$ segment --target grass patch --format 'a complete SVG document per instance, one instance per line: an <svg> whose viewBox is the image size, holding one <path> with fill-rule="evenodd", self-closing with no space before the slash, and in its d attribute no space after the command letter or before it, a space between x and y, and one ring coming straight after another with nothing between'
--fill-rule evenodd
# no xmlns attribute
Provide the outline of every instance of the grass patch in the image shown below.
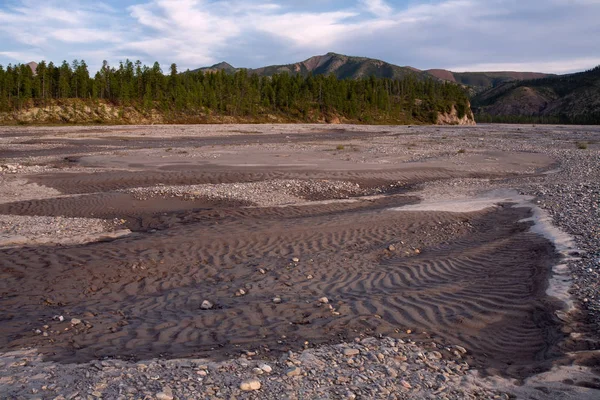
<svg viewBox="0 0 600 400"><path fill-rule="evenodd" d="M345 146L343 145L337 145L336 150L340 150L340 151L345 149Z"/></svg>
<svg viewBox="0 0 600 400"><path fill-rule="evenodd" d="M466 150L465 149L461 149L459 150L458 150L457 154L465 154L466 152Z"/></svg>
<svg viewBox="0 0 600 400"><path fill-rule="evenodd" d="M588 149L588 144L587 142L580 141L576 142L577 149L581 149L583 150Z"/></svg>

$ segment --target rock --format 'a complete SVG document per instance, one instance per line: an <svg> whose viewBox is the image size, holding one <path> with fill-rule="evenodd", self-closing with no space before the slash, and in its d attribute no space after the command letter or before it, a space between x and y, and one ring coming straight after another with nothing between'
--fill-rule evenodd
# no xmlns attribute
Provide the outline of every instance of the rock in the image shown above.
<svg viewBox="0 0 600 400"><path fill-rule="evenodd" d="M240 297L246 295L246 291L243 289L238 289L240 290L236 291L235 295L238 297Z"/></svg>
<svg viewBox="0 0 600 400"><path fill-rule="evenodd" d="M253 368L252 370L253 374L257 375L261 375L265 372L260 368Z"/></svg>
<svg viewBox="0 0 600 400"><path fill-rule="evenodd" d="M329 303L329 299L327 297L323 297L319 299L319 303L323 304L327 304Z"/></svg>
<svg viewBox="0 0 600 400"><path fill-rule="evenodd" d="M64 316L60 315L56 315L52 318L56 321L63 322L64 320Z"/></svg>
<svg viewBox="0 0 600 400"><path fill-rule="evenodd" d="M261 382L257 379L250 379L243 381L240 385L240 389L243 391L255 391L260 389L261 387Z"/></svg>
<svg viewBox="0 0 600 400"><path fill-rule="evenodd" d="M262 364L258 366L260 367L259 368L266 373L271 373L272 371L272 367L270 365L266 364Z"/></svg>
<svg viewBox="0 0 600 400"><path fill-rule="evenodd" d="M293 259L292 257L292 262L297 263L301 260L300 259L296 257L294 257Z"/></svg>
<svg viewBox="0 0 600 400"><path fill-rule="evenodd" d="M360 353L359 349L347 348L343 350L343 355L346 356L352 356L359 355Z"/></svg>
<svg viewBox="0 0 600 400"><path fill-rule="evenodd" d="M80 319L74 318L72 319L71 320L71 324L74 325L78 325L82 323L82 321Z"/></svg>
<svg viewBox="0 0 600 400"><path fill-rule="evenodd" d="M389 251L392 252L396 251L396 249L394 245L389 245L388 248Z"/></svg>
<svg viewBox="0 0 600 400"><path fill-rule="evenodd" d="M291 377L299 376L302 375L302 370L298 367L292 367L288 369L287 369L285 373L286 373L286 376Z"/></svg>
<svg viewBox="0 0 600 400"><path fill-rule="evenodd" d="M312 280L314 278L312 274L311 276L310 273L307 277L308 280Z"/></svg>
<svg viewBox="0 0 600 400"><path fill-rule="evenodd" d="M408 389L411 389L412 387L407 381L403 380L400 382L402 386Z"/></svg>
<svg viewBox="0 0 600 400"><path fill-rule="evenodd" d="M213 304L207 300L204 300L201 305L200 308L203 310L209 310L213 308Z"/></svg>
<svg viewBox="0 0 600 400"><path fill-rule="evenodd" d="M283 300L279 297L274 297L272 300L272 302L276 304L280 304L282 301Z"/></svg>
<svg viewBox="0 0 600 400"><path fill-rule="evenodd" d="M467 353L467 351L464 347L460 346L456 345L458 346L455 346L455 347L460 353L465 354Z"/></svg>
<svg viewBox="0 0 600 400"><path fill-rule="evenodd" d="M164 391L166 392L160 392L156 394L156 399L159 400L173 400L174 398L174 396L168 391Z"/></svg>

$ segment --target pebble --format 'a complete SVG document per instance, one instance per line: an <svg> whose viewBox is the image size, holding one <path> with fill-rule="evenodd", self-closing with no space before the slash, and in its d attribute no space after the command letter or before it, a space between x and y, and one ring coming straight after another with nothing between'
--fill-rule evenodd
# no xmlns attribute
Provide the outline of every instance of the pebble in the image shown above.
<svg viewBox="0 0 600 400"><path fill-rule="evenodd" d="M272 302L276 304L280 304L282 301L283 300L279 297L274 297L272 300Z"/></svg>
<svg viewBox="0 0 600 400"><path fill-rule="evenodd" d="M209 310L213 308L213 304L209 301L208 300L204 300L201 305L200 308L203 310Z"/></svg>
<svg viewBox="0 0 600 400"><path fill-rule="evenodd" d="M173 400L174 398L174 396L168 392L160 392L156 394L156 399L159 400Z"/></svg>
<svg viewBox="0 0 600 400"><path fill-rule="evenodd" d="M292 367L288 369L287 369L285 373L286 373L286 376L290 377L294 377L302 375L302 371L301 368L297 367Z"/></svg>
<svg viewBox="0 0 600 400"><path fill-rule="evenodd" d="M257 379L250 379L243 381L240 385L240 389L243 391L256 391L260 389L261 387L261 382Z"/></svg>
<svg viewBox="0 0 600 400"><path fill-rule="evenodd" d="M319 303L323 304L327 304L329 303L329 299L326 297L322 297L319 299Z"/></svg>
<svg viewBox="0 0 600 400"><path fill-rule="evenodd" d="M71 320L71 324L74 325L78 325L82 323L82 321L80 319L74 318L72 319Z"/></svg>
<svg viewBox="0 0 600 400"><path fill-rule="evenodd" d="M347 348L343 350L344 357L345 356L353 356L361 354L359 353L361 352L357 349L351 348Z"/></svg>
<svg viewBox="0 0 600 400"><path fill-rule="evenodd" d="M272 367L270 365L266 364L262 364L258 367L266 373L271 373L272 371Z"/></svg>

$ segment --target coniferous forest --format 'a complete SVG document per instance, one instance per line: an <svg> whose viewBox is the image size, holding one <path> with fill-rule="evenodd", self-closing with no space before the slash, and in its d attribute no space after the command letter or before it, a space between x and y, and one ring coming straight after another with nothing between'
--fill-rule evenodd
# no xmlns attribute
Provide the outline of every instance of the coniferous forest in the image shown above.
<svg viewBox="0 0 600 400"><path fill-rule="evenodd" d="M40 61L35 74L27 64L0 66L0 112L8 113L35 108L44 108L60 105L98 107L107 104L125 110L132 109L141 114L157 112L165 116L166 122L206 122L208 116L225 116L244 121L264 122L268 116L282 122L316 122L333 117L359 123L435 123L439 113L449 113L455 108L459 118L471 114L467 92L458 85L409 76L400 80L371 77L357 80L343 79L325 75L308 76L281 74L263 77L240 70L234 73L219 72L179 72L173 63L165 74L158 63L150 67L138 62L125 61L112 68L106 61L92 77L85 62L76 60L70 64L65 61L60 66Z"/></svg>

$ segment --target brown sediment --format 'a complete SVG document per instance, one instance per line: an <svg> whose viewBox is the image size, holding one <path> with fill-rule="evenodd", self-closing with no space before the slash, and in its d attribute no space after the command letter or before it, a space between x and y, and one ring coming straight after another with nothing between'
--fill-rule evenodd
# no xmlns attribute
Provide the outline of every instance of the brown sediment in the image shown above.
<svg viewBox="0 0 600 400"><path fill-rule="evenodd" d="M526 167L518 162L529 160L528 168L548 166L551 160L537 155L485 154L469 158L471 165L447 165L438 160L407 163L356 164L323 160L319 154L286 155L280 166L275 155L257 151L248 159L262 165L233 165L245 155L222 156L215 160L181 160L90 155L103 146L119 142L108 138L81 144L90 153L67 161L83 168L96 168L95 172L46 173L28 176L30 181L61 191L61 196L0 204L0 214L121 219L137 234L106 242L72 246L32 246L0 250L0 351L36 346L49 359L64 362L81 362L104 357L143 359L155 357L223 357L251 349L276 352L366 335L412 336L433 337L468 348L474 365L520 377L540 369L559 355L560 326L553 316L556 305L545 294L551 267L559 259L551 242L529 231L530 223L520 221L530 215L530 209L506 206L465 213L426 211L395 212L393 208L419 201L400 189L417 183L454 178L500 178L514 174L485 166L504 162L515 170ZM127 190L162 185L211 185L269 181L279 179L352 182L359 185L363 193L318 192L300 188L295 193L307 200L339 199L354 195L383 194L379 197L268 208L241 200L204 197L182 198L155 196L137 198ZM248 135L207 140L201 145L240 144ZM303 136L303 140L329 140L340 131ZM72 150L48 149L43 155L80 153L81 147ZM154 147L154 141L141 141L131 148ZM263 140L286 142L285 136L272 135ZM35 332L41 325L49 325L47 337ZM215 305L211 310L200 309L204 299ZM71 317L83 321L72 326ZM58 314L66 320L52 320ZM328 304L318 302L327 296Z"/></svg>
<svg viewBox="0 0 600 400"><path fill-rule="evenodd" d="M552 245L528 231L529 224L517 222L528 215L528 209L508 209L460 214L435 212L398 213L388 210L389 201L376 206L370 203L361 205L255 209L242 210L223 208L218 211L189 211L156 224L159 231L110 242L63 248L41 247L2 250L2 350L34 345L51 359L62 361L85 361L99 357L218 356L237 353L241 348L267 347L273 351L296 348L307 341L313 344L350 338L363 334L395 335L400 331L426 332L469 348L480 365L509 370L525 369L556 356L557 327L544 294L549 268L556 258ZM31 331L41 319L62 332L50 343ZM64 333L70 316L82 317L91 327L82 324ZM204 299L216 304L213 310L199 309ZM65 323L52 322L53 315L67 315ZM334 311L317 300L327 296ZM240 288L248 294L236 298L235 294ZM281 305L271 302L276 295L282 299ZM392 252L386 250L390 243L397 248ZM408 203L398 198L394 206ZM293 256L300 258L299 264L290 261Z"/></svg>

